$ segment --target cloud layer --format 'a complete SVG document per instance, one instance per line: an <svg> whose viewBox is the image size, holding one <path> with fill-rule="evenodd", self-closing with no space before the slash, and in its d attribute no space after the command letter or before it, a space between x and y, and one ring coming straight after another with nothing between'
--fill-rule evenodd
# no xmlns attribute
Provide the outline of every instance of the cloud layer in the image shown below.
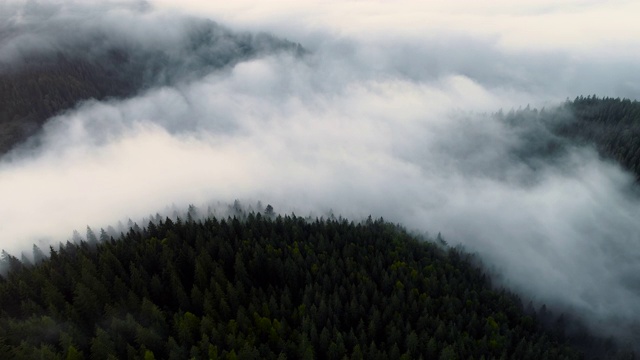
<svg viewBox="0 0 640 360"><path fill-rule="evenodd" d="M138 219L174 204L179 207L215 201L232 203L234 199L272 204L277 211L321 215L331 212L358 219L370 214L404 224L410 229L443 234L449 242L477 252L504 275L505 282L542 302L550 302L580 312L593 327L621 337L640 321L640 277L639 202L629 192L633 179L614 164L599 159L592 149L571 147L552 161L523 162L517 155L526 148L523 133L550 136L534 125L512 127L485 113L522 106L552 106L566 98L589 93L640 98L640 65L630 61L633 49L605 54L605 50L636 46L637 39L605 31L594 38L585 33L583 45L568 31L552 42L548 32L530 33L517 21L527 19L541 28L533 19L586 26L596 10L618 12L614 8L576 1L564 6L530 4L521 8L495 2L495 13L476 6L422 7L418 13L383 3L335 5L340 11L319 3L271 8L242 2L213 10L191 1L185 13L196 8L240 28L250 28L249 21L304 44L311 52L301 58L288 53L271 53L201 77L153 88L134 98L117 101L89 101L47 123L37 148L21 148L0 161L0 247L14 253L29 249L31 244L64 241L74 229L105 226L127 217ZM110 15L96 25L121 36L157 31L179 37L181 16L170 17L164 10L124 10L112 4ZM82 29L87 12L69 13L65 18ZM23 17L22 36L29 36L32 23ZM449 21L435 21L435 14L448 14ZM0 49L0 57L10 53L7 46ZM497 24L482 26L489 19L498 20ZM622 10L636 5L623 3Z"/></svg>

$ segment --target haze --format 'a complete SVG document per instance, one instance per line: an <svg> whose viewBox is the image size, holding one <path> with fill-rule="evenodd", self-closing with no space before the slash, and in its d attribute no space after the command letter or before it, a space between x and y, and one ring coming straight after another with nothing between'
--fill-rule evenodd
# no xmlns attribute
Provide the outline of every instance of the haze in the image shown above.
<svg viewBox="0 0 640 360"><path fill-rule="evenodd" d="M99 29L140 47L173 47L181 37L181 22L194 16L210 18L235 31L268 32L301 44L308 52L304 57L278 51L200 76L154 87L131 99L85 102L75 109L50 120L36 146L24 146L5 156L0 165L0 247L16 255L37 243L43 245L67 240L74 229L105 227L125 218L140 219L173 204L179 208L216 201L271 204L279 212L322 216L330 212L358 220L372 214L430 234L441 232L451 245L462 244L503 274L505 283L535 299L579 312L595 330L624 338L640 320L640 245L639 202L629 191L634 179L613 163L599 159L594 149L573 147L561 158L531 166L512 156L523 145L518 131L485 114L522 106L551 107L574 96L593 94L640 99L640 25L634 15L640 13L637 2L543 1L424 2L420 1L232 2L211 4L203 1L130 3L10 2L0 6L0 18L22 35L0 41L0 59L8 64L29 51L48 51L69 39Z"/></svg>

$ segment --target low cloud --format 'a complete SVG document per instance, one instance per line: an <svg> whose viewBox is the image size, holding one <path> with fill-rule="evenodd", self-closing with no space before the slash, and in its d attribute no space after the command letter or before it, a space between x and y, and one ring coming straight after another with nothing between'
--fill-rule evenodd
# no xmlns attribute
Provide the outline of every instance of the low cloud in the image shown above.
<svg viewBox="0 0 640 360"><path fill-rule="evenodd" d="M421 40L417 34L396 33L379 39L358 32L342 37L320 16L316 25L325 30L300 35L311 39L310 53L301 57L288 53L270 53L191 80L166 83L127 100L88 101L48 122L35 147L22 147L4 157L0 165L0 239L0 247L14 253L29 249L34 242L56 242L68 238L72 229L106 226L126 217L139 219L172 204L184 208L189 204L241 201L271 203L277 211L321 215L331 212L358 220L370 214L394 221L421 232L442 233L450 244L463 244L505 275L503 281L539 301L555 304L580 313L594 329L621 337L640 321L640 293L636 291L640 273L639 202L630 192L634 179L615 164L600 159L594 150L565 144L565 150L551 158L527 158L531 139L552 137L532 120L525 126L512 126L487 113L528 105L551 107L568 97L592 93L639 98L638 65L628 62L624 56L574 58L580 50L504 51L503 44L456 31L440 31L442 38ZM156 19L138 23L141 29L159 27ZM157 19L148 14L130 16Z"/></svg>

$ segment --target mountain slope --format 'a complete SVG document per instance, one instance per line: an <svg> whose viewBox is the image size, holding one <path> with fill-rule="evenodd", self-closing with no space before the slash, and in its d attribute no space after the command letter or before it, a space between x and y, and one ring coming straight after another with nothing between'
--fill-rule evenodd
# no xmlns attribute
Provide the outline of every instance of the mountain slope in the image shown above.
<svg viewBox="0 0 640 360"><path fill-rule="evenodd" d="M549 161L555 156L565 151L567 146L590 146L595 148L602 157L616 161L624 168L635 175L636 180L640 179L640 102L634 100L615 98L599 98L595 96L580 96L557 107L540 111L528 107L505 115L497 114L501 119L512 125L523 129L521 135L525 140L526 146L516 152L521 160L526 161L536 157Z"/></svg>
<svg viewBox="0 0 640 360"><path fill-rule="evenodd" d="M317 220L312 222L298 217L276 217L250 214L245 220L209 218L202 222L165 219L141 229L136 226L116 241L102 231L99 239L89 230L88 241L52 249L51 258L27 268L5 253L5 260L15 268L0 283L0 338L17 358L60 358L77 356L105 359L114 354L117 358L291 358L438 358L442 359L467 358L572 359L580 356L557 338L543 332L534 317L525 315L517 297L502 290L494 290L481 270L472 264L468 255L454 249L445 250L429 242L419 242L400 229L381 220L357 224L343 220Z"/></svg>
<svg viewBox="0 0 640 360"><path fill-rule="evenodd" d="M640 102L617 98L599 98L595 96L577 97L574 101L565 103L564 108L572 112L575 117L575 121L563 124L556 129L557 133L575 140L584 144L594 144L600 153L604 156L615 160L628 170L635 174L636 179L640 179Z"/></svg>
<svg viewBox="0 0 640 360"><path fill-rule="evenodd" d="M304 51L299 45L264 34L234 33L210 21L193 21L185 25L187 29L174 44L161 44L149 45L121 39L112 34L97 32L80 39L61 44L54 49L27 51L17 59L6 63L0 62L0 156L38 131L47 119L73 107L81 101L91 99L128 98L151 87L169 85L179 81L189 81L216 70L259 56L284 50L300 56ZM0 35L0 51L9 38L19 36L14 34L4 38Z"/></svg>

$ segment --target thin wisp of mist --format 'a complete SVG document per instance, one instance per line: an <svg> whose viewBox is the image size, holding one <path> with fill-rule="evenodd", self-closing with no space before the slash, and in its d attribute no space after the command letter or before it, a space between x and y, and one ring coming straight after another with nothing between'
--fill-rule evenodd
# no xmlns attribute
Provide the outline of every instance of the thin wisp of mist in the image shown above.
<svg viewBox="0 0 640 360"><path fill-rule="evenodd" d="M492 113L528 105L553 107L568 97L598 91L611 96L639 97L640 90L632 81L618 82L623 72L612 64L628 64L627 59L576 59L570 50L527 54L504 50L487 39L451 32L445 40L398 34L378 39L315 30L294 39L305 46L305 38L313 44L304 55L273 51L194 77L178 77L128 99L90 100L48 121L38 139L7 154L0 163L0 247L14 254L30 250L33 243L45 246L67 240L74 229L106 227L124 218L140 219L173 204L180 209L213 201L272 204L277 212L321 216L331 213L358 220L370 215L387 219L420 232L441 233L451 245L462 244L502 274L503 282L542 303L552 303L582 315L589 325L607 335L623 336L640 321L640 293L637 289L640 271L640 202L630 192L634 179L617 165L600 158L594 149L570 146L555 158L526 161L517 155L527 148L521 132L543 131L507 125ZM146 26L157 25L156 18L143 11ZM117 18L113 13L99 27L115 26ZM179 42L180 28L167 46ZM127 10L125 18L138 16L137 10ZM158 40L136 37L138 43ZM579 74L595 68L588 78ZM185 69L167 69L175 74Z"/></svg>

